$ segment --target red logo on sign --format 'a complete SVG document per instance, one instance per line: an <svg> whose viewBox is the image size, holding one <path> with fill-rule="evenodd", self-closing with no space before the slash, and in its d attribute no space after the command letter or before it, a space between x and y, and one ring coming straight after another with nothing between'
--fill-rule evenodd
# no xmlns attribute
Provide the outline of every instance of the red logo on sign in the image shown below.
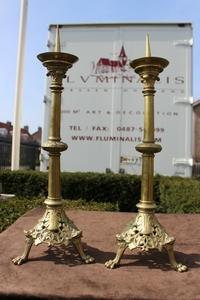
<svg viewBox="0 0 200 300"><path fill-rule="evenodd" d="M128 59L126 54L125 51L124 46L122 46L120 52L118 56L118 60L111 60L108 58L100 58L96 65L95 73L99 73L120 72L120 71L124 72L126 71L125 66L127 62Z"/></svg>

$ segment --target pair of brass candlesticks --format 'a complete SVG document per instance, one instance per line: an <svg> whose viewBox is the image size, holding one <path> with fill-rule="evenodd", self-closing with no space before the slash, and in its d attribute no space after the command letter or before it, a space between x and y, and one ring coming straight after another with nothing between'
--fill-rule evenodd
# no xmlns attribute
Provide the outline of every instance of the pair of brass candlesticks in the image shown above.
<svg viewBox="0 0 200 300"><path fill-rule="evenodd" d="M157 57L151 57L150 45L148 36L147 35L146 46L146 57L140 58L132 61L130 65L140 76L144 87L143 91L144 97L144 136L143 143L136 146L136 150L142 153L142 176L141 199L137 206L139 210L135 220L131 221L123 232L117 235L118 245L117 253L115 258L106 262L106 267L111 269L117 266L126 248L133 249L138 248L143 252L147 252L156 249L160 251L164 248L168 251L171 267L180 272L188 270L185 265L177 263L174 254L173 246L175 241L174 237L169 237L165 230L160 224L156 218L154 211L156 206L153 199L154 153L161 152L161 145L155 144L154 133L154 95L155 91L154 86L156 80L160 80L158 76L168 64L168 60ZM49 152L48 193L47 199L45 200L46 208L45 214L34 228L25 232L26 240L25 248L23 254L13 259L14 264L19 265L28 260L29 253L33 244L47 243L49 246L74 244L80 256L85 263L90 263L94 262L94 258L84 253L81 241L82 233L66 215L64 211L61 199L60 158L60 152L67 150L67 145L61 141L60 134L61 98L61 93L63 88L62 82L68 69L79 59L75 56L67 53L62 53L60 46L59 28L57 25L55 51L39 54L38 58L48 70L47 76L51 76L51 85L50 87L52 95L51 114L51 120L48 141L41 147L45 150Z"/></svg>

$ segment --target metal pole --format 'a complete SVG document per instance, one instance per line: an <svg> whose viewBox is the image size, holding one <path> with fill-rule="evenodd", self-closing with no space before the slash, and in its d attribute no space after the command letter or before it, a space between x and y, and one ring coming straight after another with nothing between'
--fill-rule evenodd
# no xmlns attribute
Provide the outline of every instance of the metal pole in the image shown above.
<svg viewBox="0 0 200 300"><path fill-rule="evenodd" d="M14 104L14 114L13 129L12 146L11 169L12 170L18 170L19 168L20 152L20 131L21 125L22 103L22 96L23 84L24 62L25 39L26 30L27 16L28 1L26 0L21 0L20 22L19 27L18 51L17 60L16 83L15 97Z"/></svg>

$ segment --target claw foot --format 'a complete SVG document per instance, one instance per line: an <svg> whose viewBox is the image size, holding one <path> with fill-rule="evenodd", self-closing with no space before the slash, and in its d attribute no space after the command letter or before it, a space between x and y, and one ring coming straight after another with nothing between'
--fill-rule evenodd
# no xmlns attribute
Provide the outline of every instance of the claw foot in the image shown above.
<svg viewBox="0 0 200 300"><path fill-rule="evenodd" d="M82 260L87 264L93 263L95 260L92 256L86 255L83 257L82 256Z"/></svg>
<svg viewBox="0 0 200 300"><path fill-rule="evenodd" d="M187 266L180 263L178 264L177 265L175 269L176 271L181 272L186 272L188 270Z"/></svg>
<svg viewBox="0 0 200 300"><path fill-rule="evenodd" d="M77 238L72 241L78 252L81 258L84 262L84 263L89 264L94 262L95 260L94 258L89 255L86 255L83 249L82 245L81 240L80 238Z"/></svg>
<svg viewBox="0 0 200 300"><path fill-rule="evenodd" d="M171 244L169 244L165 246L168 252L169 260L172 268L176 271L180 272L184 272L188 270L187 266L180 263L177 263L174 252L173 247L173 243Z"/></svg>
<svg viewBox="0 0 200 300"><path fill-rule="evenodd" d="M110 260L106 262L105 261L105 266L108 268L113 269L117 267L118 265L118 263L114 260Z"/></svg>
<svg viewBox="0 0 200 300"><path fill-rule="evenodd" d="M16 265L21 265L22 264L28 260L27 257L26 257L22 255L23 256L19 256L13 259L12 258L12 262Z"/></svg>

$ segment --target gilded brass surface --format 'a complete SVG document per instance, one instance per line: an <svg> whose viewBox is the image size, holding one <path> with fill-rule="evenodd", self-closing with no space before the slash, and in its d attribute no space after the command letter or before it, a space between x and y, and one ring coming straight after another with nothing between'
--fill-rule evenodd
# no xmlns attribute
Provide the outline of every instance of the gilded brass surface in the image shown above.
<svg viewBox="0 0 200 300"><path fill-rule="evenodd" d="M66 215L63 208L61 197L60 159L60 152L61 152L67 149L67 145L61 141L60 134L61 101L61 94L63 89L62 82L68 69L72 67L72 66L78 59L77 57L71 54L61 52L60 47L59 28L57 27L56 41L55 46L55 51L39 54L38 58L48 70L47 76L51 76L51 85L50 87L52 96L51 111L51 120L48 141L41 147L45 150L49 152L48 190L48 196L45 202L46 206L46 210L42 218L34 228L28 231L25 231L26 241L24 251L22 255L17 257L12 260L14 264L19 265L27 261L32 245L38 245L45 242L48 246L63 245L67 246L70 242L74 245L83 261L86 263L90 263L94 262L94 258L84 253L81 242L82 233Z"/></svg>
<svg viewBox="0 0 200 300"><path fill-rule="evenodd" d="M154 96L155 92L154 85L159 78L158 76L168 64L169 62L165 59L157 57L151 57L151 50L148 36L147 35L146 46L146 57L140 58L132 61L130 65L139 75L144 86L143 90L144 100L144 131L143 142L136 146L136 150L142 153L142 171L141 194L141 199L137 205L138 211L136 218L129 223L121 234L117 234L118 247L116 257L112 260L110 260L105 263L106 267L112 269L119 265L121 258L127 247L131 250L138 249L143 252L148 252L155 249L161 251L165 248L167 250L171 267L177 271L182 272L186 271L187 267L184 265L176 262L173 247L175 239L167 234L165 230L158 221L154 212L156 206L153 197L154 156L154 153L160 152L162 148L159 144L155 144L154 133Z"/></svg>

